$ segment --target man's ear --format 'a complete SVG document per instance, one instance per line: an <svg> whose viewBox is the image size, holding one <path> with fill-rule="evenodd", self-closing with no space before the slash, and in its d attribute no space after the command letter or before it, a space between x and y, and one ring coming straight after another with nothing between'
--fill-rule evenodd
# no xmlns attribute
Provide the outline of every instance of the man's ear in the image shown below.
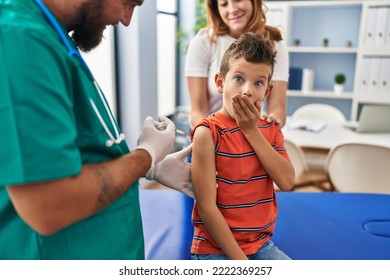
<svg viewBox="0 0 390 280"><path fill-rule="evenodd" d="M215 82L218 92L221 93L223 92L223 77L221 73L220 72L215 74Z"/></svg>

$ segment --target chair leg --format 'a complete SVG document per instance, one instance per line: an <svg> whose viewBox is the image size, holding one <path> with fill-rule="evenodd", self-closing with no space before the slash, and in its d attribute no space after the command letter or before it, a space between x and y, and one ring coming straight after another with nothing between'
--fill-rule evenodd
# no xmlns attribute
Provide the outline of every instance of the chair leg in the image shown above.
<svg viewBox="0 0 390 280"><path fill-rule="evenodd" d="M331 192L335 190L328 177L326 174L321 174L319 175L312 172L308 172L302 176L301 180L298 181L294 186L292 190L296 190L305 187L312 186L324 192ZM329 187L325 185L329 185L331 187Z"/></svg>
<svg viewBox="0 0 390 280"><path fill-rule="evenodd" d="M333 192L337 192L337 189L336 188L330 179L329 175L327 175L329 184L330 185L329 190L329 191Z"/></svg>

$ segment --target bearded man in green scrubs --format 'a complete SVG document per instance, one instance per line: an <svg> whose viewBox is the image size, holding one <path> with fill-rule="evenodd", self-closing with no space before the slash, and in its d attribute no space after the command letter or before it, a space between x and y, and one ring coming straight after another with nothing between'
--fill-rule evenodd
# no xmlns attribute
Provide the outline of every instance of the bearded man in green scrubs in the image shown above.
<svg viewBox="0 0 390 280"><path fill-rule="evenodd" d="M121 23L127 27L130 23L134 9L142 4L144 0L0 0L0 214L0 259L144 259L144 244L139 202L138 179L146 176L190 196L190 167L182 160L191 149L166 156L172 148L175 135L175 125L165 117L158 122L149 117L145 120L143 130L136 149L130 152L115 121L89 71L77 55L72 55L67 46L87 51L92 49L100 43L106 25ZM72 39L67 35L72 30Z"/></svg>

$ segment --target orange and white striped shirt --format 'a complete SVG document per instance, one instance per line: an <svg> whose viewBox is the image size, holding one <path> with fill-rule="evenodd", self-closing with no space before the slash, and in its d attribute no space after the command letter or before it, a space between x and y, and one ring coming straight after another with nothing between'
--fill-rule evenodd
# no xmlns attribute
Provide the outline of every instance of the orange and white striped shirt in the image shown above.
<svg viewBox="0 0 390 280"><path fill-rule="evenodd" d="M191 137L198 126L205 126L210 128L215 143L215 161L217 174L217 206L226 220L235 238L243 251L247 255L256 253L273 234L277 216L277 206L273 182L265 170L234 119L218 112L204 119L192 129ZM191 250L192 254L224 254L208 232L198 213L196 203L195 204L192 217L192 221L195 228ZM284 157L289 160L284 144L283 136L279 125L259 120L258 127L271 146Z"/></svg>

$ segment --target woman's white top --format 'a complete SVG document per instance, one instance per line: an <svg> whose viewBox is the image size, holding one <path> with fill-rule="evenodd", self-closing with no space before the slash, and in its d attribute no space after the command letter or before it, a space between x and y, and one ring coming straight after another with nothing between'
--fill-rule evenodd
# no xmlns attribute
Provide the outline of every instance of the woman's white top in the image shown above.
<svg viewBox="0 0 390 280"><path fill-rule="evenodd" d="M190 42L185 65L185 77L203 77L208 78L208 94L209 114L214 113L222 108L222 95L217 90L214 80L215 74L219 71L220 63L225 52L228 48L236 39L228 35L216 36L216 42L214 43L210 41L205 28L202 28ZM289 62L287 49L284 41L275 42L275 49L277 53L275 58L276 62L272 79L274 81L288 81L289 71Z"/></svg>

